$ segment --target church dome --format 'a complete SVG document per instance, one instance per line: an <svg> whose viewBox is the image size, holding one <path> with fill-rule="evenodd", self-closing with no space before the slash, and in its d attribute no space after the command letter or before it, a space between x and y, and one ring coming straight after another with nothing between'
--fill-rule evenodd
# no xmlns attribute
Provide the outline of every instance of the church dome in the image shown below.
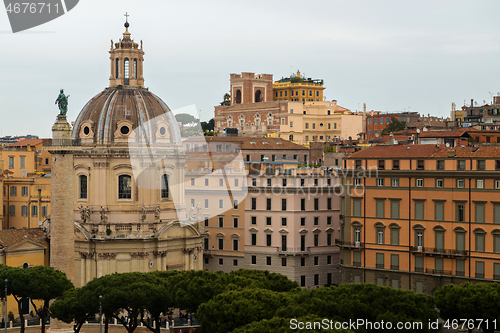
<svg viewBox="0 0 500 333"><path fill-rule="evenodd" d="M180 145L180 132L175 118L166 103L157 96L144 87L143 66L143 57L142 40L140 46L131 39L128 30L128 22L122 39L115 43L111 40L110 56L111 66L110 86L92 98L84 107L78 116L73 126L72 137L80 142L81 146L110 145L123 145L138 142L149 144L159 144Z"/></svg>

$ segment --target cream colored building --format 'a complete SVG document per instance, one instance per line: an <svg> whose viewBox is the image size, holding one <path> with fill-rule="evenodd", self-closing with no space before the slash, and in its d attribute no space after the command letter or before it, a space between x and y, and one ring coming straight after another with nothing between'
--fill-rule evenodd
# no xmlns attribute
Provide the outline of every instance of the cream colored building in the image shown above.
<svg viewBox="0 0 500 333"><path fill-rule="evenodd" d="M64 255L74 255L74 286L81 286L96 277L116 272L166 270L202 269L202 227L192 215L187 216L184 192L185 156L180 141L179 129L173 115L168 107L160 98L144 88L142 41L140 46L132 40L126 23L126 30L119 42L113 44L110 51L111 69L110 86L91 99L80 112L73 126L71 140L54 139L50 151L53 157L52 165L53 171L60 167L54 157L57 152L60 156L65 149L73 155L72 167L63 169L62 173L70 172L72 181L72 196L66 199L71 202L73 219L68 227L74 230L74 254L58 254L51 257L51 264L61 262ZM53 202L53 207L64 209L67 202ZM53 184L61 176L53 173Z"/></svg>

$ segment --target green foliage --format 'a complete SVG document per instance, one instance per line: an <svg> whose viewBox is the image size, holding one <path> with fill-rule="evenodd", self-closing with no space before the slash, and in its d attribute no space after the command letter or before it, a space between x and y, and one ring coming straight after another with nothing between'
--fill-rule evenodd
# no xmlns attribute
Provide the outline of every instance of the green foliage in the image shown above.
<svg viewBox="0 0 500 333"><path fill-rule="evenodd" d="M268 271L247 269L238 269L240 270L230 272L229 275L241 277L248 279L248 283L252 283L247 287L253 288L257 288L266 289L274 291L281 292L290 291L296 288L299 288L299 284L295 281L289 280L286 276L276 273L272 273Z"/></svg>
<svg viewBox="0 0 500 333"><path fill-rule="evenodd" d="M176 120L184 125L189 124L194 124L199 123L199 119L189 114L185 113L182 113L175 115Z"/></svg>
<svg viewBox="0 0 500 333"><path fill-rule="evenodd" d="M439 309L440 317L446 320L461 319L475 319L480 318L484 320L488 320L490 323L488 330L484 325L482 328L484 332L494 332L493 326L490 321L499 319L500 309L500 286L496 283L479 283L477 284L465 283L460 285L446 285L436 290L434 294L436 306Z"/></svg>
<svg viewBox="0 0 500 333"><path fill-rule="evenodd" d="M325 148L324 146L324 151L325 153L330 152L337 152L337 147L335 146L326 146Z"/></svg>
<svg viewBox="0 0 500 333"><path fill-rule="evenodd" d="M214 127L215 123L213 118L208 121L210 122L201 122L201 125L203 132L210 131L214 131Z"/></svg>
<svg viewBox="0 0 500 333"><path fill-rule="evenodd" d="M406 125L406 122L404 121L400 121L395 117L391 117L391 121L386 127L386 128L382 130L382 134L388 134L392 132L400 131L405 129Z"/></svg>
<svg viewBox="0 0 500 333"><path fill-rule="evenodd" d="M231 97L229 93L225 93L223 97L223 101L219 104L222 106L230 106L231 104Z"/></svg>

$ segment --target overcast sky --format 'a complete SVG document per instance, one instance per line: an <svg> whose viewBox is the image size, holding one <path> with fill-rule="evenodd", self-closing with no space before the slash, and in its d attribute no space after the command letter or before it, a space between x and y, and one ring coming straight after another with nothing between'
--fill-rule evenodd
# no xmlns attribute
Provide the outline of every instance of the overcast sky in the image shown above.
<svg viewBox="0 0 500 333"><path fill-rule="evenodd" d="M324 79L325 95L328 100L336 99L340 105L353 110L361 110L365 101L368 110L395 111L417 111L421 113L447 117L453 101L459 107L472 98L480 103L500 91L500 1L423 0L323 1L268 0L238 1L167 1L81 0L75 8L63 16L45 24L20 33L12 34L5 10L0 10L0 136L33 134L48 138L58 110L54 103L61 87L70 95L68 118L73 121L87 101L108 86L110 71L109 48L111 39L117 41L123 34L124 12L128 12L132 38L138 43L142 38L145 52L144 74L146 87L161 98L173 109L195 104L203 121L213 117L214 108L229 89L229 73L249 72L274 74L275 79L288 76L298 69L307 77Z"/></svg>

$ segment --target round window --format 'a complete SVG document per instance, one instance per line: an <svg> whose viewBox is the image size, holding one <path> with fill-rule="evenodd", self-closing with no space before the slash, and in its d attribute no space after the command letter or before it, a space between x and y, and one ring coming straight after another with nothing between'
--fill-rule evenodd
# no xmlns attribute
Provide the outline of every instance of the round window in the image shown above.
<svg viewBox="0 0 500 333"><path fill-rule="evenodd" d="M160 133L162 136L165 135L166 131L165 127L161 127L160 129Z"/></svg>
<svg viewBox="0 0 500 333"><path fill-rule="evenodd" d="M323 123L320 123L320 127L323 127Z"/></svg>
<svg viewBox="0 0 500 333"><path fill-rule="evenodd" d="M90 128L87 126L85 126L83 131L85 135L89 135L90 131Z"/></svg>
<svg viewBox="0 0 500 333"><path fill-rule="evenodd" d="M121 134L126 135L130 132L128 131L130 131L128 126L122 126L120 129Z"/></svg>

